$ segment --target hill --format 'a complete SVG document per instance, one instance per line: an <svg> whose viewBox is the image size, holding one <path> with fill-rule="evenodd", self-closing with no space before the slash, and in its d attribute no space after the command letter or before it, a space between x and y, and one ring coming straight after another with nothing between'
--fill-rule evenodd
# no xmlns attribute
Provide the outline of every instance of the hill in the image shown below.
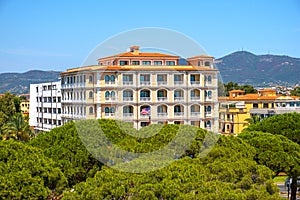
<svg viewBox="0 0 300 200"><path fill-rule="evenodd" d="M270 55L256 55L246 51L238 51L218 59L216 59L216 64L221 73L224 82L233 81L242 84L250 84L256 86L260 86L272 84L289 85L293 85L300 82L300 58L293 58L288 56Z"/></svg>
<svg viewBox="0 0 300 200"><path fill-rule="evenodd" d="M4 73L0 74L0 94L2 93L9 92L15 94L24 94L29 93L30 87L29 89L30 84L40 83L45 82L58 81L59 75L60 72L54 71L49 71L33 70L23 73Z"/></svg>

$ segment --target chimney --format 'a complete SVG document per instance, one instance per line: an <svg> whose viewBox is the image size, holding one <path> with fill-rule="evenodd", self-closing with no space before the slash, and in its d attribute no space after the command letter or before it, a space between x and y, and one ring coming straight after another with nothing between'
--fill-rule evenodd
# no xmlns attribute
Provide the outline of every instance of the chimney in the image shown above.
<svg viewBox="0 0 300 200"><path fill-rule="evenodd" d="M139 55L139 46L131 46L130 49L130 53L131 51L133 55Z"/></svg>

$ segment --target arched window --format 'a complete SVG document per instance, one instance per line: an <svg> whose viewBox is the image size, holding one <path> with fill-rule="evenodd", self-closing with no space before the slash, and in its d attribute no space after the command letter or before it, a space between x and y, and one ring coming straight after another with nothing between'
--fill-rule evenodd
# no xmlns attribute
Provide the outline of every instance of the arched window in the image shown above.
<svg viewBox="0 0 300 200"><path fill-rule="evenodd" d="M89 114L93 114L94 112L94 111L93 107L89 107Z"/></svg>
<svg viewBox="0 0 300 200"><path fill-rule="evenodd" d="M206 127L211 127L211 121L207 121L206 123Z"/></svg>
<svg viewBox="0 0 300 200"><path fill-rule="evenodd" d="M115 82L115 76L113 75L112 74L110 78L111 82Z"/></svg>
<svg viewBox="0 0 300 200"><path fill-rule="evenodd" d="M93 76L89 76L89 83L92 83L93 81Z"/></svg>
<svg viewBox="0 0 300 200"><path fill-rule="evenodd" d="M111 97L114 98L115 96L115 91L111 91Z"/></svg>
<svg viewBox="0 0 300 200"><path fill-rule="evenodd" d="M205 64L206 67L209 67L210 66L210 62L208 61L206 61Z"/></svg>
<svg viewBox="0 0 300 200"><path fill-rule="evenodd" d="M115 113L115 108L113 107L110 108L110 113Z"/></svg>
<svg viewBox="0 0 300 200"><path fill-rule="evenodd" d="M93 98L93 92L91 90L89 93L89 98Z"/></svg>
<svg viewBox="0 0 300 200"><path fill-rule="evenodd" d="M207 96L210 97L212 96L212 91L209 90L207 93Z"/></svg>
<svg viewBox="0 0 300 200"><path fill-rule="evenodd" d="M105 98L109 98L110 97L110 93L111 92L107 91L105 93Z"/></svg>
<svg viewBox="0 0 300 200"><path fill-rule="evenodd" d="M109 111L109 107L105 107L104 111L105 109L105 113L109 113L110 109Z"/></svg>
<svg viewBox="0 0 300 200"><path fill-rule="evenodd" d="M209 82L213 81L212 80L212 79L211 75L208 75L207 80Z"/></svg>
<svg viewBox="0 0 300 200"><path fill-rule="evenodd" d="M105 82L109 82L110 80L110 76L109 75L105 75Z"/></svg>

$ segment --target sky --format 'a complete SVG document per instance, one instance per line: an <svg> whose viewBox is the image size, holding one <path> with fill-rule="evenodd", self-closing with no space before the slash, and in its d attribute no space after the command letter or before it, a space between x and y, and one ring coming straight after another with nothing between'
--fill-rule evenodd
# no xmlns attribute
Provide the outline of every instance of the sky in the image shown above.
<svg viewBox="0 0 300 200"><path fill-rule="evenodd" d="M46 70L63 71L70 68L79 67L94 48L109 38L122 32L145 27L167 28L181 33L191 38L201 45L209 55L219 58L239 50L246 50L258 55L265 54L287 55L300 58L300 0L250 0L246 1L240 0L187 0L183 1L171 0L155 0L147 1L129 0L125 1L119 0L97 0L93 1L59 0L0 0L0 73L9 72L24 72L30 70Z"/></svg>

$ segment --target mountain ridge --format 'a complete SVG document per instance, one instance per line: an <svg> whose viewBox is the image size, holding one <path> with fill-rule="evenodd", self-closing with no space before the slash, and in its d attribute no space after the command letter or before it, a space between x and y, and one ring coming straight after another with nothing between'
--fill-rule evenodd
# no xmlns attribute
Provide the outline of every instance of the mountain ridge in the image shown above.
<svg viewBox="0 0 300 200"><path fill-rule="evenodd" d="M258 87L267 87L272 84L291 86L296 84L300 84L300 58L296 58L285 55L270 55L272 54L257 55L247 51L237 51L216 59L215 60L216 66L219 70L224 83L231 81L241 84L249 84ZM32 70L22 73L12 72L0 73L0 93L9 92L15 94L20 94L29 93L29 85L38 83L55 81L59 80L60 71L55 71Z"/></svg>

